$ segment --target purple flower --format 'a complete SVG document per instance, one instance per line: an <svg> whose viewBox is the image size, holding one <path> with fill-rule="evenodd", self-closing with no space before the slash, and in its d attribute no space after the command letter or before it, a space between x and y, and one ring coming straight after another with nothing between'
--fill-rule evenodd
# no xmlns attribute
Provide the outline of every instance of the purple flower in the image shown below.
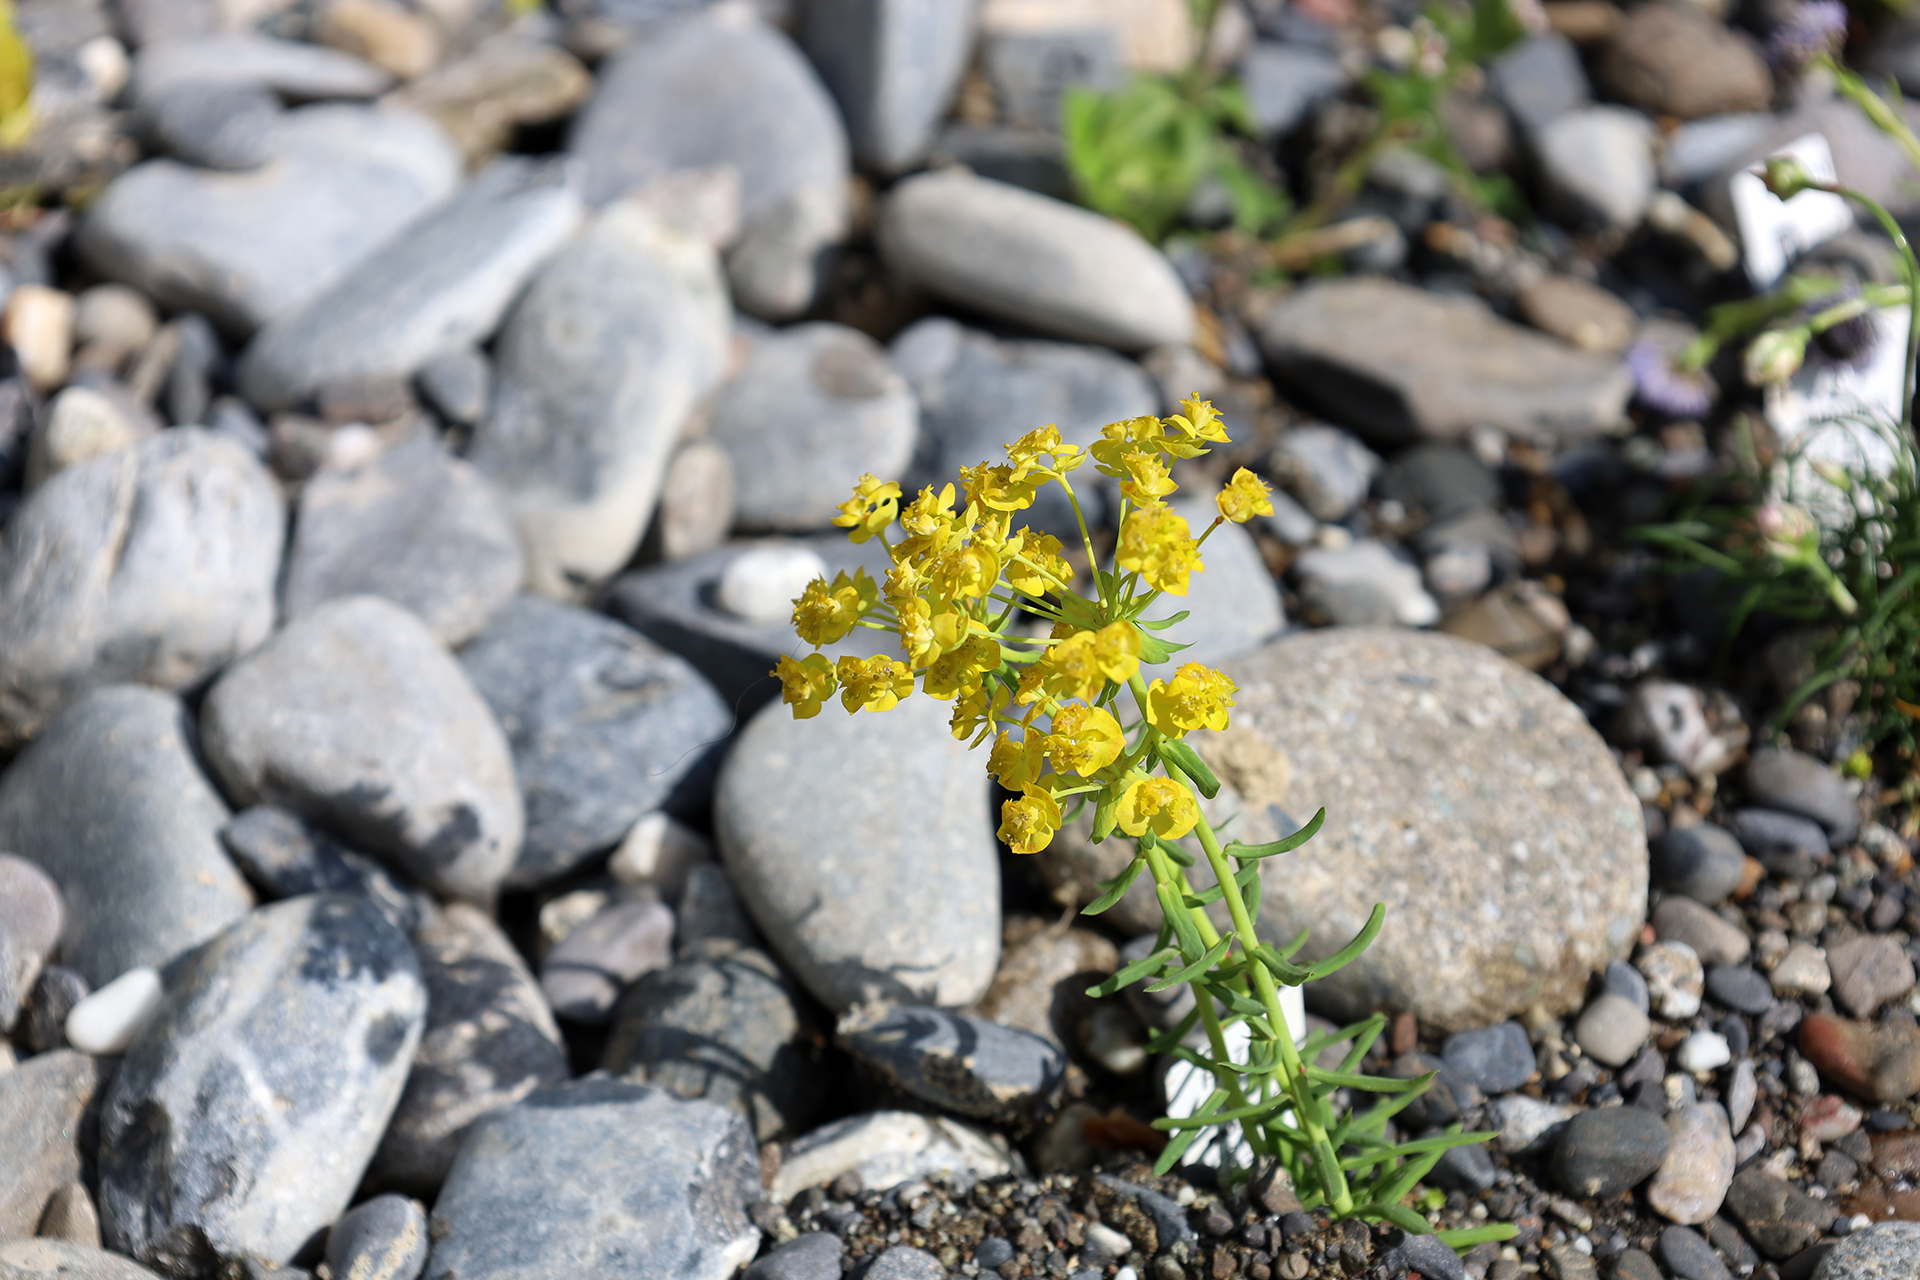
<svg viewBox="0 0 1920 1280"><path fill-rule="evenodd" d="M1676 367L1671 353L1659 343L1643 339L1628 348L1624 358L1635 383L1635 397L1643 406L1677 418L1693 418L1706 414L1717 397L1717 386L1705 370L1686 371Z"/></svg>
<svg viewBox="0 0 1920 1280"><path fill-rule="evenodd" d="M1802 67L1820 54L1837 52L1845 43L1850 13L1842 0L1805 0L1787 21L1774 31L1767 43L1768 60L1776 67Z"/></svg>

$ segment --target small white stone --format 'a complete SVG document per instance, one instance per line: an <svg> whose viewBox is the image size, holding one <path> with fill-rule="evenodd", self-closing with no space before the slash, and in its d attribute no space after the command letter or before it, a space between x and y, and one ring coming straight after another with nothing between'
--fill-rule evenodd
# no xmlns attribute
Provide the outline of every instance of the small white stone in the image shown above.
<svg viewBox="0 0 1920 1280"><path fill-rule="evenodd" d="M1696 1031L1687 1037L1678 1047L1676 1059L1682 1069L1696 1074L1715 1070L1731 1061L1732 1056L1729 1044L1725 1037L1713 1031Z"/></svg>
<svg viewBox="0 0 1920 1280"><path fill-rule="evenodd" d="M1086 1244L1090 1253L1103 1260L1116 1260L1125 1256L1132 1248L1131 1239L1115 1229L1098 1222L1088 1225L1085 1232Z"/></svg>
<svg viewBox="0 0 1920 1280"><path fill-rule="evenodd" d="M112 1056L124 1052L163 1008L165 997L159 973L151 967L133 967L75 1004L65 1022L65 1036L74 1049L96 1056Z"/></svg>
<svg viewBox="0 0 1920 1280"><path fill-rule="evenodd" d="M819 555L808 547L793 545L769 545L746 550L731 561L723 572L718 591L718 603L728 612L747 621L770 625L787 623L792 616L793 600L802 594L810 581L828 576L826 564Z"/></svg>
<svg viewBox="0 0 1920 1280"><path fill-rule="evenodd" d="M652 885L668 902L677 902L684 889L687 875L694 866L711 859L713 854L710 843L699 833L661 812L654 812L641 817L629 831L608 862L608 873L621 884Z"/></svg>
<svg viewBox="0 0 1920 1280"><path fill-rule="evenodd" d="M1114 1275L1113 1280L1138 1280L1138 1276L1136 1270L1130 1266L1126 1266L1119 1269Z"/></svg>

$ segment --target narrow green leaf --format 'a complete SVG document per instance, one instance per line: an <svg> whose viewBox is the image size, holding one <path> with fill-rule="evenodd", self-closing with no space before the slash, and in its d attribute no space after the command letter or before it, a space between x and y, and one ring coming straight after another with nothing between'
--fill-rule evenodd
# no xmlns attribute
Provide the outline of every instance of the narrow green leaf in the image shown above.
<svg viewBox="0 0 1920 1280"><path fill-rule="evenodd" d="M1178 985L1182 985L1212 968L1231 946L1234 940L1234 934L1225 935L1199 959L1179 969L1164 975L1153 984L1145 988L1148 993L1155 993Z"/></svg>
<svg viewBox="0 0 1920 1280"><path fill-rule="evenodd" d="M1269 843L1251 846L1236 842L1229 845L1225 851L1230 856L1242 859L1260 859L1286 853L1298 848L1309 840L1319 831L1325 820L1326 812L1323 806L1307 824L1298 831L1282 839Z"/></svg>
<svg viewBox="0 0 1920 1280"><path fill-rule="evenodd" d="M1088 996L1098 998L1109 996L1145 977L1151 976L1177 957L1177 953L1170 949L1157 949L1146 957L1128 964L1096 985L1085 990Z"/></svg>
<svg viewBox="0 0 1920 1280"><path fill-rule="evenodd" d="M1221 899L1224 891L1222 886L1217 883L1213 886L1200 892L1184 895L1184 900L1189 907L1203 907ZM1247 868L1237 873L1233 878L1245 891L1250 883L1257 881L1259 872L1256 866Z"/></svg>
<svg viewBox="0 0 1920 1280"><path fill-rule="evenodd" d="M1204 1125L1179 1134L1171 1140L1156 1161L1154 1168L1156 1176L1163 1175L1174 1166L1204 1130ZM1229 1096L1224 1088L1217 1088L1196 1113L1196 1117L1203 1117L1214 1111Z"/></svg>
<svg viewBox="0 0 1920 1280"><path fill-rule="evenodd" d="M1396 1204L1374 1204L1370 1210L1411 1234L1432 1234L1432 1228L1423 1215L1409 1207Z"/></svg>
<svg viewBox="0 0 1920 1280"><path fill-rule="evenodd" d="M1342 968L1362 954L1379 932L1384 923L1386 913L1384 904L1376 904L1367 923L1353 940L1334 955L1315 963L1309 967L1309 980L1318 980Z"/></svg>
<svg viewBox="0 0 1920 1280"><path fill-rule="evenodd" d="M1203 955L1207 949L1202 940L1189 912L1181 901L1177 892L1171 885L1160 883L1156 888L1165 919L1173 926L1183 958L1192 959Z"/></svg>
<svg viewBox="0 0 1920 1280"><path fill-rule="evenodd" d="M1133 620L1136 627L1157 631L1164 630L1178 624L1183 621L1190 615L1190 611L1183 610L1166 619L1158 620L1150 620L1139 618Z"/></svg>
<svg viewBox="0 0 1920 1280"><path fill-rule="evenodd" d="M1307 968L1294 965L1283 959L1269 946L1264 944L1254 949L1253 956L1266 966L1278 981L1287 986L1298 986L1305 982L1311 974Z"/></svg>
<svg viewBox="0 0 1920 1280"><path fill-rule="evenodd" d="M1326 1071L1309 1064L1302 1065L1309 1080L1336 1088L1346 1088L1364 1092L1387 1094L1416 1093L1425 1088L1437 1072L1431 1072L1415 1077L1403 1079Z"/></svg>
<svg viewBox="0 0 1920 1280"><path fill-rule="evenodd" d="M1220 787L1219 780L1194 749L1183 740L1169 739L1160 744L1159 750L1162 757L1169 760L1187 776L1206 798L1211 799L1218 795Z"/></svg>
<svg viewBox="0 0 1920 1280"><path fill-rule="evenodd" d="M1184 868L1190 868L1196 865L1196 859L1182 847L1169 841L1158 841L1158 847L1172 860Z"/></svg>
<svg viewBox="0 0 1920 1280"><path fill-rule="evenodd" d="M1245 1107L1219 1112L1210 1116L1197 1115L1187 1118L1162 1117L1152 1122L1154 1128L1170 1131L1205 1127L1211 1124L1260 1119L1270 1114L1276 1114L1291 1107L1293 1102L1283 1094Z"/></svg>
<svg viewBox="0 0 1920 1280"><path fill-rule="evenodd" d="M1147 1052L1151 1054L1175 1052L1181 1047L1181 1043L1197 1023L1201 1014L1197 1005L1178 1024L1155 1035L1145 1046Z"/></svg>
<svg viewBox="0 0 1920 1280"><path fill-rule="evenodd" d="M1108 788L1101 796L1096 806L1091 836L1092 843L1101 844L1111 835L1117 824L1117 806L1120 794L1119 788Z"/></svg>
<svg viewBox="0 0 1920 1280"><path fill-rule="evenodd" d="M1511 1223L1490 1223L1467 1228L1457 1228L1440 1231L1434 1233L1441 1242L1457 1250L1463 1250L1483 1242L1502 1242L1514 1238L1518 1233L1518 1227Z"/></svg>
<svg viewBox="0 0 1920 1280"><path fill-rule="evenodd" d="M1120 901L1147 865L1144 856L1136 856L1122 873L1103 886L1104 892L1082 910L1081 914L1091 916L1103 913Z"/></svg>

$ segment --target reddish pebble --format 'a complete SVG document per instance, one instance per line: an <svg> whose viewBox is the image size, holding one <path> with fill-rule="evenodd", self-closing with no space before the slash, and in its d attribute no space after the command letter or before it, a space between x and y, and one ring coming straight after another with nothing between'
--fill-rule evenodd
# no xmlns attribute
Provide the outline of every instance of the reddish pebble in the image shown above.
<svg viewBox="0 0 1920 1280"><path fill-rule="evenodd" d="M1800 1133L1823 1143L1832 1142L1856 1131L1864 1119L1862 1111L1834 1095L1820 1095L1809 1102L1800 1119Z"/></svg>
<svg viewBox="0 0 1920 1280"><path fill-rule="evenodd" d="M1801 1022L1797 1039L1799 1049L1826 1080L1860 1097L1883 1102L1901 1101L1920 1091L1920 1027L1903 1023L1870 1024L1814 1013Z"/></svg>
<svg viewBox="0 0 1920 1280"><path fill-rule="evenodd" d="M1391 1025L1390 1036L1390 1049L1395 1056L1411 1052L1417 1047L1418 1029L1416 1016L1409 1010L1395 1016Z"/></svg>

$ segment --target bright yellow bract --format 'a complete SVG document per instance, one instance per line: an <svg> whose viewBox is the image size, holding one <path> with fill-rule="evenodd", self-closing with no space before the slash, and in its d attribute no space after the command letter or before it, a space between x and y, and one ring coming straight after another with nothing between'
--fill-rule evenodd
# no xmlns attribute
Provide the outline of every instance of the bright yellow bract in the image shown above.
<svg viewBox="0 0 1920 1280"><path fill-rule="evenodd" d="M1160 777L1145 777L1132 782L1121 795L1116 810L1118 828L1130 836L1141 836L1150 829L1161 839L1175 840L1187 835L1199 821L1200 815L1196 800L1186 787L1168 778Z"/></svg>

